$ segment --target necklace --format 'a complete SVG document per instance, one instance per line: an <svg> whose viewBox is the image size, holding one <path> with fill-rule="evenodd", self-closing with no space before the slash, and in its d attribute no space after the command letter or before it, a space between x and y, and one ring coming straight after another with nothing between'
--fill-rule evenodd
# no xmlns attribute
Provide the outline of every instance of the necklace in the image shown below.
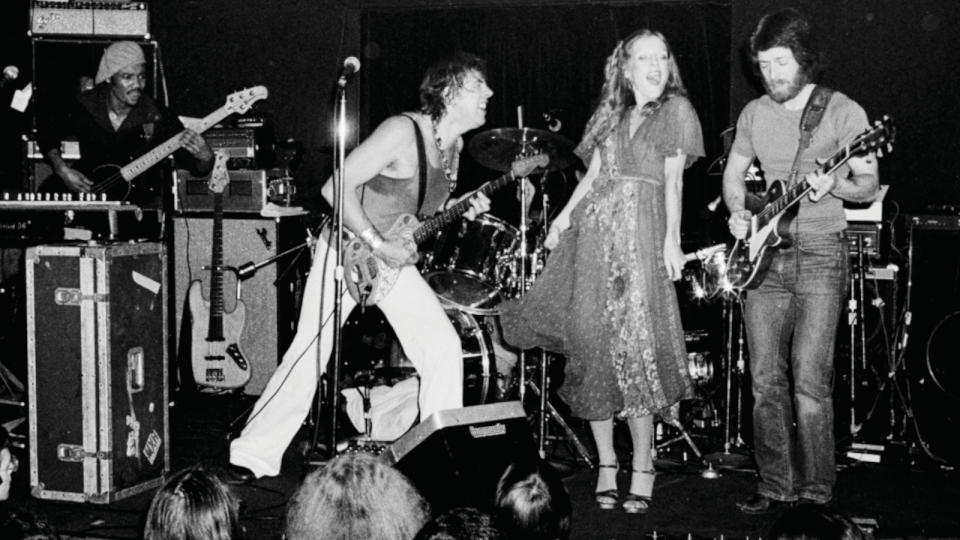
<svg viewBox="0 0 960 540"><path fill-rule="evenodd" d="M448 181L448 189L451 194L455 191L457 183L457 176L452 170L442 146L441 138L438 132L438 123L436 120L432 120L432 124L434 140L439 156L444 174Z"/></svg>

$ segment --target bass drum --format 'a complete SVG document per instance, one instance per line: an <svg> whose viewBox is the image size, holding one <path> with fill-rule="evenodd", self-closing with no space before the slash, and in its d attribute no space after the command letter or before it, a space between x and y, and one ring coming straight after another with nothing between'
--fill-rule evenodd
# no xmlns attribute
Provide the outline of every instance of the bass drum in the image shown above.
<svg viewBox="0 0 960 540"><path fill-rule="evenodd" d="M464 368L463 399L465 406L485 404L494 401L497 394L496 380L497 368L490 334L484 325L479 324L473 315L454 308L445 308L445 312L461 341L461 360ZM374 378L384 384L394 384L400 380L416 375L416 369L403 352L394 335L391 347L392 351L387 361L380 369L376 369Z"/></svg>

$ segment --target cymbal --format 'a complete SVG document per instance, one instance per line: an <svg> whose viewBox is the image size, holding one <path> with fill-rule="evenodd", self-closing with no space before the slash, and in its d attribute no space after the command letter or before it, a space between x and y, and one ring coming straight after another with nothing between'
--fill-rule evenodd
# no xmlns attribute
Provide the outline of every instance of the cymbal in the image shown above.
<svg viewBox="0 0 960 540"><path fill-rule="evenodd" d="M545 168L538 168L535 172L553 171L565 168L573 164L575 159L573 152L574 145L569 139L549 131L532 128L496 128L476 134L469 143L469 152L478 163L491 169L505 172L511 170L511 165L518 157L540 153L548 155L551 163Z"/></svg>

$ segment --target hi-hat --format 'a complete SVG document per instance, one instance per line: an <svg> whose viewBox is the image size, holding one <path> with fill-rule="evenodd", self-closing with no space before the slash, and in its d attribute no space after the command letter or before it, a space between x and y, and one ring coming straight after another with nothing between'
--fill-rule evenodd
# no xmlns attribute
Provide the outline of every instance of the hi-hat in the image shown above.
<svg viewBox="0 0 960 540"><path fill-rule="evenodd" d="M548 155L550 159L549 165L544 169L537 169L536 172L560 170L574 164L573 143L566 138L549 131L532 128L498 128L476 134L469 143L469 152L477 162L488 168L504 172L511 170L511 164L520 157L540 153Z"/></svg>

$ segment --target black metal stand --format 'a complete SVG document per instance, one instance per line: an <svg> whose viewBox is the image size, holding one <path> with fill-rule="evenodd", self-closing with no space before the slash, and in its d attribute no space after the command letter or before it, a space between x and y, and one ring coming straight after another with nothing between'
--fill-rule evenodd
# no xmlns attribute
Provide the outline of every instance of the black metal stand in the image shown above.
<svg viewBox="0 0 960 540"><path fill-rule="evenodd" d="M745 367L744 348L744 329L742 314L738 317L734 307L743 305L740 292L730 292L725 295L724 318L727 324L726 330L725 349L723 357L725 377L725 406L723 451L709 454L703 458L710 468L739 468L750 462L750 457L730 451L735 446L740 447L744 445L741 431L742 427L743 388L740 382ZM733 380L737 378L736 434L730 432L733 423L732 406L733 397L732 393ZM735 352L734 347L735 338L737 344ZM736 362L733 361L736 353Z"/></svg>

